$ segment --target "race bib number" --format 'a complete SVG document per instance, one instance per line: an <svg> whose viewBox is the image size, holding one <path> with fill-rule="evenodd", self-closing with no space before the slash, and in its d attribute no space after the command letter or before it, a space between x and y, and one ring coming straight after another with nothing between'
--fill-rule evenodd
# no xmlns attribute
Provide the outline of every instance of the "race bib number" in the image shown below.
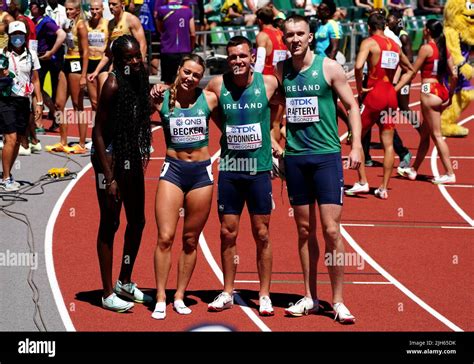
<svg viewBox="0 0 474 364"><path fill-rule="evenodd" d="M431 74L433 75L437 75L438 73L438 64L439 60L434 60L433 69L433 70Z"/></svg>
<svg viewBox="0 0 474 364"><path fill-rule="evenodd" d="M228 149L233 150L251 150L260 148L262 145L262 137L261 126L258 122L253 124L239 125L232 125L226 126L226 133L227 143Z"/></svg>
<svg viewBox="0 0 474 364"><path fill-rule="evenodd" d="M71 72L73 72L73 73L81 71L81 65L80 61L71 61L70 64Z"/></svg>
<svg viewBox="0 0 474 364"><path fill-rule="evenodd" d="M285 50L275 50L273 54L273 59L272 64L275 65L279 62L282 61L286 60L287 56L287 51Z"/></svg>
<svg viewBox="0 0 474 364"><path fill-rule="evenodd" d="M429 94L431 91L430 83L426 83L422 84L421 88L421 92L425 94Z"/></svg>
<svg viewBox="0 0 474 364"><path fill-rule="evenodd" d="M410 90L410 86L409 85L405 85L400 91L400 94L403 95L409 95Z"/></svg>
<svg viewBox="0 0 474 364"><path fill-rule="evenodd" d="M395 52L391 51L386 51L385 49L382 53L381 67L385 69L391 69L393 70L397 68L399 61L399 54Z"/></svg>
<svg viewBox="0 0 474 364"><path fill-rule="evenodd" d="M101 32L97 32L91 33L93 32L89 32L88 35L88 42L90 47L95 47L100 48L104 47L106 43L105 34Z"/></svg>
<svg viewBox="0 0 474 364"><path fill-rule="evenodd" d="M172 143L180 144L196 142L200 141L205 140L207 131L207 125L205 117L171 117L170 120L170 134Z"/></svg>
<svg viewBox="0 0 474 364"><path fill-rule="evenodd" d="M317 95L312 97L302 97L286 98L286 108L287 122L292 123L310 123L319 121L319 116L318 99Z"/></svg>

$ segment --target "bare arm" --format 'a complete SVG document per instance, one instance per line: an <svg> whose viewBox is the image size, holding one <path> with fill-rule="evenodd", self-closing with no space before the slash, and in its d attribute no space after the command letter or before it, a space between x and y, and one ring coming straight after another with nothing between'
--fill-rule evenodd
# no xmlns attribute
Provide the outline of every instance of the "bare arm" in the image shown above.
<svg viewBox="0 0 474 364"><path fill-rule="evenodd" d="M82 61L82 69L80 85L85 87L87 83L86 81L87 73L89 58L88 35L87 27L85 25L82 21L78 26L78 34L80 42L80 46Z"/></svg>
<svg viewBox="0 0 474 364"><path fill-rule="evenodd" d="M196 43L196 35L194 18L191 18L189 21L190 40L191 48L193 50Z"/></svg>
<svg viewBox="0 0 474 364"><path fill-rule="evenodd" d="M92 138L96 154L103 169L106 183L111 183L114 178L114 172L110 163L106 156L106 146L103 137L103 131L108 123L112 122L110 117L111 105L115 97L118 90L118 85L114 75L109 75L103 87L101 94L97 112L96 114L95 123L92 133Z"/></svg>
<svg viewBox="0 0 474 364"><path fill-rule="evenodd" d="M336 62L325 58L323 65L325 75L334 90L335 90L348 113L349 122L352 133L352 146L351 151L348 157L349 168L354 169L359 168L362 158L361 129L362 130L360 112L359 107L355 99L351 88L348 83L343 68Z"/></svg>
<svg viewBox="0 0 474 364"><path fill-rule="evenodd" d="M129 24L131 32L135 39L139 42L140 46L140 50L142 55L142 59L146 64L147 52L147 47L145 35L144 31L139 19L135 16L130 14L128 14Z"/></svg>
<svg viewBox="0 0 474 364"><path fill-rule="evenodd" d="M330 40L330 44L327 50L326 49L326 53L329 58L334 60L336 56L338 50L339 44L339 39L337 38L331 38Z"/></svg>
<svg viewBox="0 0 474 364"><path fill-rule="evenodd" d="M221 121L220 114L217 107L221 89L223 81L223 76L214 76L209 82L204 91L206 94L211 93L215 94L216 106L211 114L211 118L218 128L221 130Z"/></svg>
<svg viewBox="0 0 474 364"><path fill-rule="evenodd" d="M402 52L400 52L400 66L405 73L401 76L399 81L395 87L394 87L397 94L399 90L404 86L409 83L414 76L415 74L413 68L406 55Z"/></svg>
<svg viewBox="0 0 474 364"><path fill-rule="evenodd" d="M34 93L36 100L36 102L43 102L41 88L38 72L37 70L33 70L32 73L32 80L31 80L34 87ZM36 105L35 112L35 121L37 121L41 119L42 114L43 106Z"/></svg>
<svg viewBox="0 0 474 364"><path fill-rule="evenodd" d="M357 91L360 99L361 96L362 98L362 94L369 91L371 89L363 89L363 68L368 58L370 50L370 44L371 40L367 39L361 43L359 52L357 56L355 65L354 70Z"/></svg>
<svg viewBox="0 0 474 364"><path fill-rule="evenodd" d="M407 57L410 63L413 63L413 55L412 46L410 38L406 35L404 35L400 37L400 41L402 42L402 50L403 52Z"/></svg>

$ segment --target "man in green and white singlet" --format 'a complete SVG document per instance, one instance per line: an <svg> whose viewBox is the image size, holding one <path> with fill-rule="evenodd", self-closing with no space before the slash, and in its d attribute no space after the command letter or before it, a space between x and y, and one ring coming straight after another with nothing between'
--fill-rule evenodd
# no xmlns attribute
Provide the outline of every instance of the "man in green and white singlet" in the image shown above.
<svg viewBox="0 0 474 364"><path fill-rule="evenodd" d="M360 140L361 124L358 105L347 82L343 69L332 59L316 55L308 47L313 38L307 19L301 16L292 15L284 22L284 40L293 57L277 64L276 75L283 87L286 100L287 129L284 156L288 193L298 231L298 248L304 276L305 296L295 304L286 309L285 313L290 316L301 316L319 310L316 288L317 262L319 258L319 251L316 235L316 219L315 202L318 203L326 249L325 262L331 262L328 266L329 275L333 292L332 300L336 317L342 323L353 323L355 319L344 305L342 296L344 267L337 258L344 254L344 247L340 232L340 222L342 209L343 179L340 142L338 134L335 99L337 95L348 111L350 126L353 134L352 149L348 158L348 167L354 169L358 168L363 153ZM275 154L280 155L284 152L278 146Z"/></svg>
<svg viewBox="0 0 474 364"><path fill-rule="evenodd" d="M250 215L252 231L257 247L257 263L260 282L259 301L259 313L263 316L272 316L274 312L269 295L272 264L272 250L269 238L269 225L272 206L272 189L270 175L272 168L272 138L270 134L271 127L279 129L279 122L271 125L269 101L279 86L274 75L263 75L252 70L251 64L255 62L251 42L245 37L237 36L231 38L227 46L227 61L231 71L221 76L217 76L211 80L206 89L215 93L219 99L220 117L218 121L222 134L220 141L221 151L219 167L218 196L218 209L221 226L221 250L224 279L224 289L208 307L209 311L220 311L232 307L234 283L236 268L235 256L237 255L236 244L240 219L245 203Z"/></svg>

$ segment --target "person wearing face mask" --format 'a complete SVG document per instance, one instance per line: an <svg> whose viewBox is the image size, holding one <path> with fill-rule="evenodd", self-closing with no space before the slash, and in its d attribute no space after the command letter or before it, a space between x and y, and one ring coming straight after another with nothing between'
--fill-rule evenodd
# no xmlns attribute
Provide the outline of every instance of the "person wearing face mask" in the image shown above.
<svg viewBox="0 0 474 364"><path fill-rule="evenodd" d="M120 312L128 311L134 306L133 302L142 303L152 302L152 298L142 292L132 280L132 271L139 248L145 223L145 196L144 171L150 158L151 130L148 74L143 63L138 41L133 36L125 35L115 40L112 47L113 63L114 70L110 72L102 90L92 134L93 144L91 151L91 159L96 179L96 189L100 212L100 220L97 241L97 247L103 287L102 304L105 309ZM113 287L112 280L112 268L114 237L120 223L120 214L123 203L127 220L122 261L118 282Z"/></svg>
<svg viewBox="0 0 474 364"><path fill-rule="evenodd" d="M8 192L19 191L20 183L16 182L11 174L12 167L18 154L20 144L19 141L24 136L28 126L31 102L29 97L34 93L36 97L35 119L41 118L43 102L37 69L41 68L36 52L30 52L26 46L26 38L27 32L25 23L19 21L15 21L9 24L9 41L6 48L3 48L0 53L8 59L8 68L3 68L1 77L5 77L13 73L10 96L0 96L0 132L4 137L4 146L2 156L2 163L3 177L0 183L0 188Z"/></svg>

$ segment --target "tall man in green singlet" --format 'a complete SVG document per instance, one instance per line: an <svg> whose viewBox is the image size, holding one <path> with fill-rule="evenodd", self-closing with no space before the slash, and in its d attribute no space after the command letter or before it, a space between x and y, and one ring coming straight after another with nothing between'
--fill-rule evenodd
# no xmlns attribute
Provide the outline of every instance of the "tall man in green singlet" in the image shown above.
<svg viewBox="0 0 474 364"><path fill-rule="evenodd" d="M326 250L325 262L331 262L328 267L333 292L332 301L336 318L342 323L354 323L355 319L344 304L342 296L344 268L340 263L344 255L344 246L340 233L343 191L343 179L340 142L338 135L336 112L336 94L348 110L349 121L353 135L351 151L348 158L349 168L355 169L359 167L362 156L362 150L360 138L361 123L358 105L348 84L343 69L333 60L316 55L308 48L314 36L310 33L308 21L305 17L295 15L288 18L284 24L284 40L293 57L277 64L276 74L283 87L286 99L287 137L284 158L289 199L293 209L298 232L298 248L304 276L305 296L295 304L286 309L285 313L290 316L301 316L319 310L316 288L317 263L319 258L319 250L316 235L316 219L315 202L318 203ZM284 153L280 147L274 154Z"/></svg>
<svg viewBox="0 0 474 364"><path fill-rule="evenodd" d="M276 143L270 135L271 126L279 131L279 122L271 123L269 101L279 86L275 76L253 72L251 64L255 62L251 43L246 37L236 36L231 39L227 45L228 63L230 72L212 79L206 89L215 93L219 99L220 119L217 123L221 129L222 135L220 140L221 152L219 167L218 196L218 209L221 226L221 252L224 280L224 289L208 307L208 311L221 311L232 307L237 252L236 247L240 218L245 203L250 213L252 231L257 250L257 266L260 280L259 303L259 313L263 316L272 316L274 312L269 295L272 265L272 250L269 238L269 226L272 201L270 172L272 168L272 144Z"/></svg>

